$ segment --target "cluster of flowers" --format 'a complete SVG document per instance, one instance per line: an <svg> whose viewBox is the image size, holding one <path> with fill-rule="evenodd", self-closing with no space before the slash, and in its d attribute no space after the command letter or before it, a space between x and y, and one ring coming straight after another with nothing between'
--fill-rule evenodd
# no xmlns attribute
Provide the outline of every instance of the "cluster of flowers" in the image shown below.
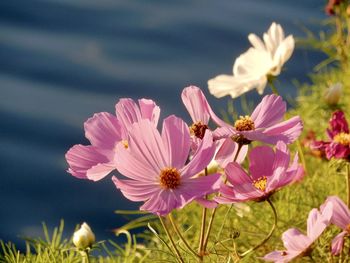
<svg viewBox="0 0 350 263"><path fill-rule="evenodd" d="M120 99L116 106L116 115L105 112L98 113L86 121L84 125L86 137L92 145L75 145L65 154L69 167L68 172L77 178L99 181L115 170L125 177L113 176L112 181L127 199L137 202L144 202L140 209L160 216L165 216L175 209L181 209L193 200L207 208L215 208L220 204L227 204L251 201L268 201L271 205L270 196L283 187L300 181L305 176L303 168L298 162L298 153L292 159L287 145L297 140L304 127L299 116L284 120L287 105L279 95L266 95L250 115L242 116L231 125L218 117L212 109L200 88L190 85L183 90L181 98L192 120L192 124L188 126L181 118L171 115L163 120L161 132L157 128L160 116L160 108L153 100L141 99L137 103L129 98ZM220 75L208 82L210 92L217 97L228 95L235 97L255 88L261 95L268 81L272 85L272 80L280 73L283 65L290 57L294 48L293 36L284 37L284 33L280 25L273 23L262 39L251 33L248 38L253 46L235 60L232 76ZM334 196L328 198L321 208L311 210L307 224L307 236L294 228L287 230L282 237L286 250L270 252L263 259L268 261L287 262L298 256L305 256L310 253L312 244L331 222L345 230L335 238L332 244L332 253L339 254L343 246L344 238L350 234L350 212L344 203L338 198ZM331 127L328 131L331 142L317 141L313 142L313 148L325 153L328 158L348 158L350 154L350 140L349 129L342 112L338 111L332 116ZM339 101L339 86L329 90L326 97L331 105ZM242 164L248 154L249 164L247 171ZM253 140L264 144L249 149Z"/></svg>
<svg viewBox="0 0 350 263"><path fill-rule="evenodd" d="M302 179L303 173L296 154L292 164L289 166L290 154L286 145L296 140L302 131L302 123L298 116L282 122L286 108L286 104L279 95L266 95L250 116L242 116L232 126L215 115L201 90L193 85L184 89L182 99L191 116L193 123L190 127L181 119L173 115L164 119L161 134L157 129L160 109L153 101L141 99L138 106L132 99L121 99L116 105L116 116L105 112L96 114L85 123L85 133L91 144L90 146L75 145L65 154L70 167L68 171L74 176L96 181L103 178L116 168L126 179L112 178L117 188L121 190L125 197L133 201L145 201L141 209L162 216L166 215L174 209L183 207L195 199L211 208L212 203L205 200L204 196L220 191L220 197L214 198L218 203L238 202L250 200L263 200L280 187ZM276 145L275 152L270 146L257 146L249 152L250 175L246 173L240 165L247 153L248 145L252 140ZM213 159L224 169L229 185L223 183L220 172L203 177L201 173ZM208 125L210 117L219 127L212 131Z"/></svg>

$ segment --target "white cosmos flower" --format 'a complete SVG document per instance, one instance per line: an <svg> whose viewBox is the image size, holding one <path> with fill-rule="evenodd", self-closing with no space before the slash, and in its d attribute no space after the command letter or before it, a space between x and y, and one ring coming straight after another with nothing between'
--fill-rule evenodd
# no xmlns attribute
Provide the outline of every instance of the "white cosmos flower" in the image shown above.
<svg viewBox="0 0 350 263"><path fill-rule="evenodd" d="M267 33L264 33L263 40L254 34L249 34L248 39L253 46L237 58L233 66L233 75L220 75L208 81L208 86L210 93L219 98L224 96L229 95L233 98L237 97L250 90L256 88L259 94L262 94L268 81L268 78L276 76L280 74L283 64L289 59L293 52L295 43L292 34L285 38L283 29L280 25L273 22L270 27Z"/></svg>

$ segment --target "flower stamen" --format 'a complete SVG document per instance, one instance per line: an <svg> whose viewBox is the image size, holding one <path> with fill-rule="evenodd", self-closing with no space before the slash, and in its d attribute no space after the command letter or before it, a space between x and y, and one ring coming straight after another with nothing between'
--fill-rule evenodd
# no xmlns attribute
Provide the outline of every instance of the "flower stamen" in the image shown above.
<svg viewBox="0 0 350 263"><path fill-rule="evenodd" d="M350 144L350 134L348 133L347 133L342 132L334 136L333 141L334 139L334 142L347 146L349 146Z"/></svg>
<svg viewBox="0 0 350 263"><path fill-rule="evenodd" d="M203 139L205 134L205 132L208 128L208 125L204 124L200 121L196 123L195 123L190 126L190 133L198 138Z"/></svg>
<svg viewBox="0 0 350 263"><path fill-rule="evenodd" d="M247 115L245 116L240 116L240 118L235 122L234 126L237 131L245 131L254 130L255 128L254 122L251 118L251 117Z"/></svg>
<svg viewBox="0 0 350 263"><path fill-rule="evenodd" d="M122 140L121 142L126 150L127 148L128 150L129 144L128 146L128 141L126 140Z"/></svg>
<svg viewBox="0 0 350 263"><path fill-rule="evenodd" d="M267 178L266 176L262 176L264 177L260 177L259 179L253 181L253 186L258 189L262 191L265 191L266 190Z"/></svg>
<svg viewBox="0 0 350 263"><path fill-rule="evenodd" d="M180 184L181 178L180 174L176 168L173 168L167 167L160 171L160 184L163 188L168 189L173 189L177 188Z"/></svg>

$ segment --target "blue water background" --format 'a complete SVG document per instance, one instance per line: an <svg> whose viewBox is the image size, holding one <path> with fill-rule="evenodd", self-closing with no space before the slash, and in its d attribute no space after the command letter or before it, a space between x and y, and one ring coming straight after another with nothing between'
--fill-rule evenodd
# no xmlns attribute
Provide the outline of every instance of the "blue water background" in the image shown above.
<svg viewBox="0 0 350 263"><path fill-rule="evenodd" d="M45 221L50 226L57 225L61 218L65 219L67 235L71 233L78 222L87 221L96 233L99 240L114 237L110 230L125 223L125 219L112 212L117 209L137 209L138 205L127 200L116 190L109 177L97 183L76 179L68 174L64 154L74 144L89 144L84 137L83 122L96 112L106 111L113 112L116 101L121 97L152 98L160 105L163 117L173 114L189 119L180 99L181 90L187 85L194 84L202 87L212 105L217 111L226 108L228 98L219 100L208 95L206 81L220 73L230 74L234 58L250 46L246 37L251 31L261 35L274 20L281 23L288 35L303 36L301 28L305 25L315 31L319 28L313 21L325 18L322 1L316 0L247 0L243 1L233 0L128 1L96 0L2 0L0 4L0 200L0 239L18 241L18 236L38 235L41 231L41 222ZM281 74L279 88L282 93L294 96L297 90L290 82L294 79L307 82L307 75L322 56L298 49L287 64L287 70ZM259 97L255 91L248 93L248 98L257 101Z"/></svg>

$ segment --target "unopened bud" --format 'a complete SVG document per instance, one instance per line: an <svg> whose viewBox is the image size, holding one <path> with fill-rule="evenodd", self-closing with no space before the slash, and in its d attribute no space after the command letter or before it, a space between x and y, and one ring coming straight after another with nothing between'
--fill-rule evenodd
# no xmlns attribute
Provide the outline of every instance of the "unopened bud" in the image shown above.
<svg viewBox="0 0 350 263"><path fill-rule="evenodd" d="M327 89L326 90L324 96L324 98L327 104L331 105L335 105L338 104L339 101L342 93L342 85L341 83L337 83L332 85Z"/></svg>
<svg viewBox="0 0 350 263"><path fill-rule="evenodd" d="M81 226L79 230L75 231L73 235L73 242L76 247L80 249L85 249L92 246L92 245L95 241L95 236L88 224L84 222Z"/></svg>

